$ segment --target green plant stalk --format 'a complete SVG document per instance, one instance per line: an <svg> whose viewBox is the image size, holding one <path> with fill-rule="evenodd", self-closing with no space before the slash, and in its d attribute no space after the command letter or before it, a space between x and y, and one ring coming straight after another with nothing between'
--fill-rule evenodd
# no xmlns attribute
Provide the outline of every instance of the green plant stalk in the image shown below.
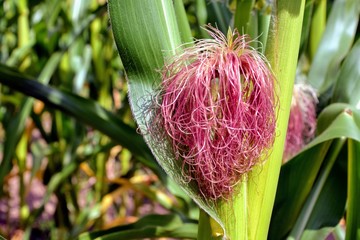
<svg viewBox="0 0 360 240"><path fill-rule="evenodd" d="M304 52L304 49L308 49L309 40L309 36L310 32L311 24L312 17L314 5L313 0L306 0L305 5L304 15L303 22L301 38L300 47L300 53Z"/></svg>
<svg viewBox="0 0 360 240"><path fill-rule="evenodd" d="M105 82L111 82L107 79L105 75L104 56L103 52L104 48L103 43L101 39L100 33L101 29L101 19L95 19L90 25L91 36L90 41L92 52L92 58L94 69L95 69L96 83L100 84L99 83L107 85Z"/></svg>
<svg viewBox="0 0 360 240"><path fill-rule="evenodd" d="M106 174L106 160L107 160L109 156L109 152L105 152L98 154L96 157L96 178L97 180L95 184L95 196L96 202L101 202L105 194L107 189L107 185L105 184ZM110 139L106 136L102 135L100 141L100 145L105 145L109 143ZM97 222L96 220L96 225L100 226L101 227L103 223L103 219L99 218Z"/></svg>
<svg viewBox="0 0 360 240"><path fill-rule="evenodd" d="M226 233L225 237L231 240L247 240L266 239L270 222L273 205L275 197L278 178L280 170L283 151L289 114L298 55L300 43L301 29L304 10L305 0L294 2L285 0L280 0L277 4L277 8L273 16L271 28L267 44L266 54L272 67L274 73L277 79L277 92L279 99L279 106L277 120L277 134L271 154L264 164L254 169L249 175L248 180L241 183L238 187L238 194L231 201L221 202L217 207L217 211L224 223ZM207 228L212 230L212 238L215 239L217 232L210 223L208 215L200 214L200 225L208 223ZM202 227L199 231L198 239L201 240L209 239L207 234L201 234L201 229L207 229Z"/></svg>
<svg viewBox="0 0 360 240"><path fill-rule="evenodd" d="M237 0L236 4L236 8L234 16L234 28L238 29L238 30L241 34L245 34L248 33L248 29L249 27L251 14L254 4L255 0Z"/></svg>
<svg viewBox="0 0 360 240"><path fill-rule="evenodd" d="M264 53L266 48L266 45L268 37L269 27L271 15L264 12L259 12L258 15L258 25L259 41L262 45L262 53Z"/></svg>
<svg viewBox="0 0 360 240"><path fill-rule="evenodd" d="M255 168L249 175L245 184L247 187L240 185L239 195L234 197L234 202L223 202L218 209L221 218L225 223L225 228L228 238L233 240L266 239L268 231L277 185L281 164L292 95L292 92L297 63L305 1L296 1L278 0L274 11L267 43L266 55L272 67L272 69L277 79L276 90L279 100L279 107L277 113L277 133L271 154L264 164ZM244 235L238 235L240 230ZM232 219L228 219L230 215Z"/></svg>
<svg viewBox="0 0 360 240"><path fill-rule="evenodd" d="M18 162L19 171L18 173L20 185L19 189L20 203L20 225L24 226L25 220L28 218L29 214L29 208L26 202L25 193L26 195L26 189L25 185L24 176L26 169L27 148L28 144L28 136L26 131L25 131L22 136L17 146L16 150Z"/></svg>
<svg viewBox="0 0 360 240"><path fill-rule="evenodd" d="M289 233L289 238L299 240L302 235L308 222L317 200L333 167L338 156L347 139L345 138L335 140L332 144L332 147L330 148L330 152L328 156L328 160L325 164L327 165L321 172L318 179L315 183L313 188L310 193L295 224L290 234Z"/></svg>
<svg viewBox="0 0 360 240"><path fill-rule="evenodd" d="M277 79L276 90L279 99L277 117L277 133L271 154L262 166L257 167L249 176L248 194L249 198L248 206L249 230L249 239L266 239L270 222L273 205L276 193L277 184L281 165L286 134L291 103L293 86L294 82L297 64L300 42L302 24L305 4L305 0L297 1L279 0L276 3L267 42L266 52L265 54L271 65L274 73Z"/></svg>
<svg viewBox="0 0 360 240"><path fill-rule="evenodd" d="M102 23L100 18L97 18L90 24L91 36L90 42L93 50L92 55L93 66L95 66L96 82L100 85L99 94L99 104L106 109L110 109L112 104L112 100L109 96L110 86L111 81L108 79L111 79L108 72L105 71L105 66L103 61L105 54L104 48L104 44L101 40L101 27ZM96 178L97 180L95 184L95 200L100 203L106 191L106 185L104 181L106 177L106 160L108 157L108 153L101 153L96 156ZM109 143L110 139L105 136L100 136L100 144L105 145ZM98 5L97 1L93 0L91 6L93 10L97 9ZM99 227L101 227L103 223L102 218L99 218L96 224Z"/></svg>
<svg viewBox="0 0 360 240"><path fill-rule="evenodd" d="M29 18L28 20L29 15L28 2L27 0L19 0L17 4L19 14L18 17L18 46L19 48L26 47L30 42L30 37ZM20 67L22 71L23 70L27 69L30 65L31 64L31 60L28 55L23 61Z"/></svg>
<svg viewBox="0 0 360 240"><path fill-rule="evenodd" d="M347 205L346 226L346 240L356 239L360 239L360 207L358 202L360 195L360 160L359 162L360 156L360 143L354 140L350 139L348 141L348 201Z"/></svg>
<svg viewBox="0 0 360 240"><path fill-rule="evenodd" d="M191 30L186 13L186 11L184 7L183 0L174 0L174 5L175 13L179 29L182 42L185 43L189 43L193 42L193 38L191 32Z"/></svg>
<svg viewBox="0 0 360 240"><path fill-rule="evenodd" d="M249 25L247 34L249 35L252 40L257 39L259 35L258 20L258 14L260 14L256 11L252 11L252 14L251 12L248 26ZM251 41L250 44L253 48L258 49L258 41Z"/></svg>
<svg viewBox="0 0 360 240"><path fill-rule="evenodd" d="M310 32L310 42L309 46L310 58L313 59L315 55L323 34L325 30L326 24L326 0L320 0L315 3L313 16L312 18Z"/></svg>
<svg viewBox="0 0 360 240"><path fill-rule="evenodd" d="M208 18L206 5L206 1L204 0L196 0L196 14L198 21L199 26L202 27L206 25L207 23L207 18ZM203 29L201 28L200 30L203 37L205 38L209 38L209 34Z"/></svg>
<svg viewBox="0 0 360 240"><path fill-rule="evenodd" d="M226 25L227 20L222 11L219 5L219 4L223 4L219 2L221 1L210 1L210 5L211 4L217 20L218 28L222 31L226 33L226 32L228 28L227 23Z"/></svg>
<svg viewBox="0 0 360 240"><path fill-rule="evenodd" d="M198 240L213 239L211 240L226 239L240 239L248 239L248 226L247 197L247 181L242 181L238 186L238 190L237 194L231 200L224 202L220 202L217 207L217 211L225 225L226 235L224 237L224 231L218 223L204 212L201 209L199 220Z"/></svg>
<svg viewBox="0 0 360 240"><path fill-rule="evenodd" d="M223 230L216 222L214 226L214 221L204 210L200 209L199 221L198 230L198 239L221 239L223 235L224 235Z"/></svg>
<svg viewBox="0 0 360 240"><path fill-rule="evenodd" d="M28 18L29 12L27 0L19 0L17 4L19 14L18 17L18 46L21 47L26 46L29 42L30 39L29 22Z"/></svg>

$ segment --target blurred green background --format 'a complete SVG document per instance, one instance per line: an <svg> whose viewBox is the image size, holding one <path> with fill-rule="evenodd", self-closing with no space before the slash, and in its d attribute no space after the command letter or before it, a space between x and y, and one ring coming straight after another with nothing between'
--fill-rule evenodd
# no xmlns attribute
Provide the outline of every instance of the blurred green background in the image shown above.
<svg viewBox="0 0 360 240"><path fill-rule="evenodd" d="M197 209L191 201L174 197L159 179L165 176L154 160L136 129L127 100L127 88L123 68L113 38L105 0L71 0L65 1L43 0L1 0L0 5L0 62L52 88L40 90L38 85L30 86L22 86L27 90L48 97L44 102L30 98L4 85L0 85L0 159L0 235L8 239L71 239L88 230L97 230L135 222L140 217L150 213L169 214L173 211L185 216L197 218ZM50 90L62 90L54 93Z"/></svg>

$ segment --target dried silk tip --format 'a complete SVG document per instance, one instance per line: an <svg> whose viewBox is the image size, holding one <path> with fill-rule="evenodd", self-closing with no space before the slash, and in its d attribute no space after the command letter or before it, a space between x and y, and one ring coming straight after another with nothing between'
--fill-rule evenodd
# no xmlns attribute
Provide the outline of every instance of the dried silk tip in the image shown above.
<svg viewBox="0 0 360 240"><path fill-rule="evenodd" d="M164 67L162 73L162 85L158 100L160 105L153 123L163 128L171 144L176 158L182 162L184 176L190 181L196 181L201 194L207 199L230 198L234 187L246 173L266 155L274 140L276 120L275 115L275 109L276 97L274 93L274 77L266 60L254 49L249 46L248 36L240 35L237 30L229 31L227 37L216 28L207 25L206 29L213 39L198 40L193 47L185 49L183 53L172 58ZM150 134L155 134L150 129Z"/></svg>
<svg viewBox="0 0 360 240"><path fill-rule="evenodd" d="M287 161L295 155L309 142L313 139L315 134L316 128L316 105L318 102L315 91L309 86L304 84L295 84L294 87L289 120L284 153L283 162Z"/></svg>

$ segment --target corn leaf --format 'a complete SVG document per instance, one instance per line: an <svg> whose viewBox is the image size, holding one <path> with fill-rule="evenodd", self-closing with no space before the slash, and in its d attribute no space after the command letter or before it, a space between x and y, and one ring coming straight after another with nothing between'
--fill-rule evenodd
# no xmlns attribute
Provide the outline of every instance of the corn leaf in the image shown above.
<svg viewBox="0 0 360 240"><path fill-rule="evenodd" d="M160 85L161 80L159 72L167 56L173 55L176 51L180 51L181 40L176 19L174 8L172 1L168 0L145 1L141 0L109 0L109 12L114 35L118 50L126 72L129 86L129 98L133 114L140 128L146 133L146 124L148 116L144 114L152 100L156 87ZM144 138L158 162L169 176L173 178L195 202L218 222L223 226L223 224L214 207L201 197L195 183L186 181L183 176L181 163L175 159L169 143L165 140L161 143L153 139L149 134L144 134Z"/></svg>
<svg viewBox="0 0 360 240"><path fill-rule="evenodd" d="M183 238L190 239L196 239L197 233L197 224L195 223L183 222L178 215L174 214L164 215L158 215L152 214L144 217L140 219L136 222L131 224L120 226L101 231L97 231L90 233L85 233L80 235L79 240L87 240L96 239L100 240L121 239L129 239L156 238L165 237L181 239Z"/></svg>
<svg viewBox="0 0 360 240"><path fill-rule="evenodd" d="M353 47L344 61L341 67L339 76L336 83L333 96L333 102L342 102L351 104L354 106L360 106L360 95L358 94L360 91L360 39L358 39L356 43Z"/></svg>
<svg viewBox="0 0 360 240"><path fill-rule="evenodd" d="M349 104L333 104L326 108L319 117L318 123L321 134L312 141L303 151L282 167L280 177L278 189L270 227L269 239L277 239L285 237L293 227L318 176L318 174L325 158L330 151L332 141L343 137L351 139L355 141L360 141L360 112ZM337 203L337 209L343 208L344 201L343 196L336 196L337 202L331 202L326 206L330 206L334 203ZM315 219L308 221L308 226L314 226ZM328 183L323 186L323 194L326 194ZM331 174L344 174L337 172L332 172L328 179L333 181ZM322 200L320 198L316 200L320 204ZM328 193L334 197L334 193ZM344 155L342 153L339 158Z"/></svg>
<svg viewBox="0 0 360 240"><path fill-rule="evenodd" d="M333 228L337 225L344 214L346 199L347 174L346 167L347 152L347 148L346 143L342 148L340 153L337 157L336 161L331 170L319 194L316 198L314 197L313 201L315 201L314 207L312 209L309 217L306 223L306 229L312 230L317 229L328 227Z"/></svg>
<svg viewBox="0 0 360 240"><path fill-rule="evenodd" d="M340 64L350 49L353 43L359 18L360 8L360 1L356 0L336 0L333 5L328 20L325 31L321 40L310 69L308 81L321 94L328 90L335 82L339 69Z"/></svg>

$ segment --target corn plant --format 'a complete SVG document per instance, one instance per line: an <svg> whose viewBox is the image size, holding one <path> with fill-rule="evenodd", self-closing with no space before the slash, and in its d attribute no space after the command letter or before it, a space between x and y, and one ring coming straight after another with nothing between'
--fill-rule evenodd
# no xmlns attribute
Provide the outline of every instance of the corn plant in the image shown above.
<svg viewBox="0 0 360 240"><path fill-rule="evenodd" d="M20 178L20 225L25 239L30 237L46 204L52 203L56 208L51 236L60 238L99 239L132 239L161 237L195 239L324 239L330 235L338 239L358 239L360 225L358 201L359 195L360 128L359 95L360 43L358 26L360 10L360 2L355 0L248 1L244 0L221 1L189 0L108 0L108 16L105 3L75 1L59 4L48 1L33 4L25 0L17 2L8 0L4 4L3 33L0 71L2 122L5 134L2 146L3 155L0 168L1 196L8 199L11 176L15 174ZM28 151L34 156L31 179L43 171L43 182L46 189L39 207L30 210L26 202L26 176L29 172L26 161ZM140 192L169 213L165 215L153 214L131 220L125 212L133 199L130 191ZM120 145L121 173L110 179L105 169L115 149ZM95 202L82 209L77 198L82 198L78 182L84 182L84 172L87 178L96 180L86 195ZM299 131L293 131L297 145L284 154L284 146L290 146L291 128L299 127ZM108 225L106 213L112 205L119 217ZM33 141L32 129L38 129L46 144ZM294 83L301 84L306 92L299 101ZM137 176L155 178L151 184L135 181ZM44 126L46 116L50 116L51 127L48 131ZM49 6L55 14L45 13ZM114 98L120 95L120 107ZM114 40L120 59L115 55ZM111 30L106 24L110 16Z"/></svg>

